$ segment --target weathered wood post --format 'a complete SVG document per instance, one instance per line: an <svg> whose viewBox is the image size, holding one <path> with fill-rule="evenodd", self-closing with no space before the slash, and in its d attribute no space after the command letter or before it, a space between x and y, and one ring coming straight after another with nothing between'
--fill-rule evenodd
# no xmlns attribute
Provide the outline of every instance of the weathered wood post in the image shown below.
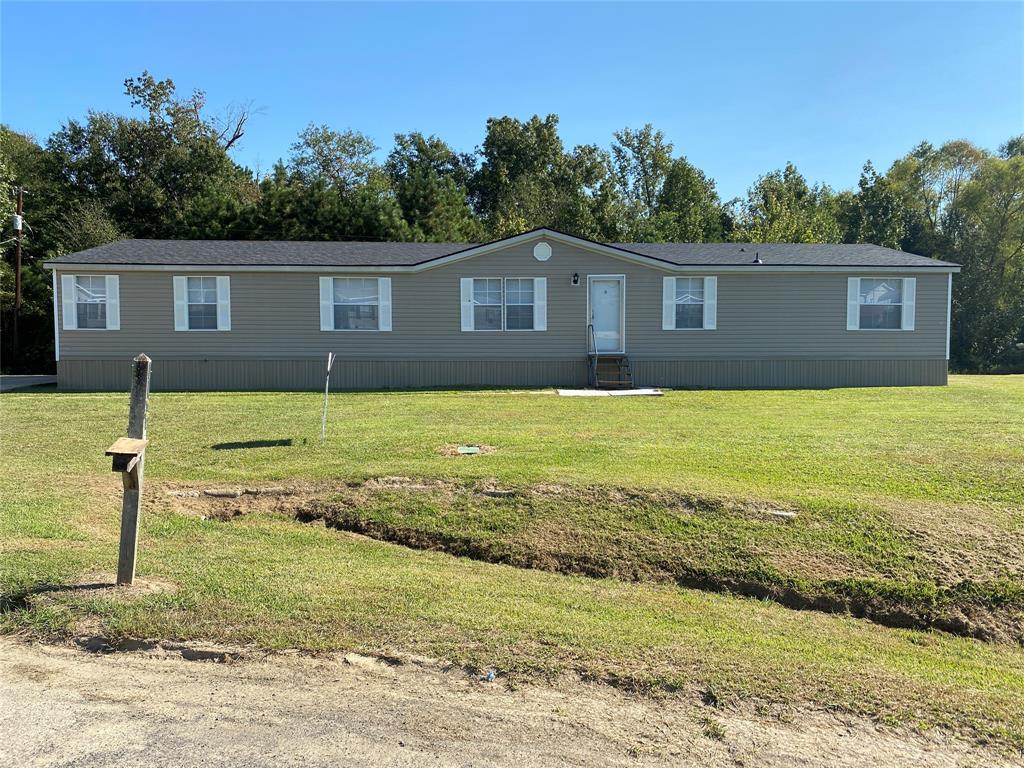
<svg viewBox="0 0 1024 768"><path fill-rule="evenodd" d="M112 456L112 471L122 472L123 494L117 578L117 585L131 585L134 581L138 534L138 528L144 469L144 452L148 442L146 438L146 423L150 385L151 361L144 353L133 359L133 373L127 434L127 438L119 438L105 453Z"/></svg>

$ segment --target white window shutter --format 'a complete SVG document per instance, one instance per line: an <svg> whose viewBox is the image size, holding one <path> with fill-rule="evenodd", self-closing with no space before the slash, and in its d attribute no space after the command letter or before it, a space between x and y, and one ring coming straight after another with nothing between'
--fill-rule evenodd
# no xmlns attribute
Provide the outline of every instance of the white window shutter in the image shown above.
<svg viewBox="0 0 1024 768"><path fill-rule="evenodd" d="M64 330L73 330L77 329L77 311L75 299L75 275L61 275L61 289L63 324Z"/></svg>
<svg viewBox="0 0 1024 768"><path fill-rule="evenodd" d="M115 275L108 275L106 278L106 328L109 330L120 330L119 289L119 276Z"/></svg>
<svg viewBox="0 0 1024 768"><path fill-rule="evenodd" d="M676 326L675 297L676 285L676 277L663 277L663 305L662 330L674 330Z"/></svg>
<svg viewBox="0 0 1024 768"><path fill-rule="evenodd" d="M333 289L333 278L329 277L319 277L319 284L320 312L320 331L330 331L334 330Z"/></svg>
<svg viewBox="0 0 1024 768"><path fill-rule="evenodd" d="M547 331L547 299L546 278L534 278L534 331Z"/></svg>
<svg viewBox="0 0 1024 768"><path fill-rule="evenodd" d="M187 278L183 276L173 276L173 283L174 311L174 327L175 331L188 331L187 285Z"/></svg>
<svg viewBox="0 0 1024 768"><path fill-rule="evenodd" d="M717 329L717 277L713 276L704 278L704 292L703 325L704 329L709 330Z"/></svg>
<svg viewBox="0 0 1024 768"><path fill-rule="evenodd" d="M217 330L222 331L231 331L230 283L230 278L227 276L217 276L216 281L217 309Z"/></svg>
<svg viewBox="0 0 1024 768"><path fill-rule="evenodd" d="M461 292L461 331L470 331L474 330L473 293L473 278L460 278Z"/></svg>
<svg viewBox="0 0 1024 768"><path fill-rule="evenodd" d="M859 305L860 285L860 278L850 277L848 281L847 308L847 330L859 330L860 309Z"/></svg>
<svg viewBox="0 0 1024 768"><path fill-rule="evenodd" d="M903 283L902 298L903 302L902 311L901 326L903 330L913 331L915 327L916 295L916 278L904 278Z"/></svg>
<svg viewBox="0 0 1024 768"><path fill-rule="evenodd" d="M392 301L391 278L378 278L378 297L379 331L392 331Z"/></svg>

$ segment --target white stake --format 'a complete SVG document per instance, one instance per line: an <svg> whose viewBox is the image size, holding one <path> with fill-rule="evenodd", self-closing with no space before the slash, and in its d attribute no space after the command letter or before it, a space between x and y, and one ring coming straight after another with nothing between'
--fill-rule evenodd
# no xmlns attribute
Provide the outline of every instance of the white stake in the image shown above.
<svg viewBox="0 0 1024 768"><path fill-rule="evenodd" d="M328 401L330 374L335 357L335 353L328 353L327 360L327 372L326 376L321 429L321 444L325 444L326 434L326 427L328 407Z"/></svg>

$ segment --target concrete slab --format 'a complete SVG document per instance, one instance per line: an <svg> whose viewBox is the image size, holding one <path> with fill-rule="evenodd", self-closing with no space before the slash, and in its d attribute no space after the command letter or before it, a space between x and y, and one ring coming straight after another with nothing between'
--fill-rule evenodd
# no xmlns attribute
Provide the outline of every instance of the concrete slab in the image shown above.
<svg viewBox="0 0 1024 768"><path fill-rule="evenodd" d="M4 392L27 387L56 384L58 378L54 375L0 375L0 392Z"/></svg>
<svg viewBox="0 0 1024 768"><path fill-rule="evenodd" d="M608 394L611 396L660 396L664 393L660 390L655 388L634 388L636 389L620 390L609 390Z"/></svg>
<svg viewBox="0 0 1024 768"><path fill-rule="evenodd" d="M574 389L558 389L557 391L560 396L573 397L595 397L618 396L659 396L663 394L661 390L654 388L635 388L637 389L619 390Z"/></svg>
<svg viewBox="0 0 1024 768"><path fill-rule="evenodd" d="M588 389L558 389L557 391L560 396L573 397L604 397L609 396L609 392L604 390Z"/></svg>

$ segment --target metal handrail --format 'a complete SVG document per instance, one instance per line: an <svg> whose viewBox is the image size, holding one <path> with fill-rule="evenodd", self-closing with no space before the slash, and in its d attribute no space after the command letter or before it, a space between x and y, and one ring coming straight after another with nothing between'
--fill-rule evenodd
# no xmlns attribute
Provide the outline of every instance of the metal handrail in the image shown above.
<svg viewBox="0 0 1024 768"><path fill-rule="evenodd" d="M596 388L598 379L598 359L599 355L596 340L596 335L593 323L588 323L588 347L592 348L592 352L587 351L590 358L590 385Z"/></svg>

